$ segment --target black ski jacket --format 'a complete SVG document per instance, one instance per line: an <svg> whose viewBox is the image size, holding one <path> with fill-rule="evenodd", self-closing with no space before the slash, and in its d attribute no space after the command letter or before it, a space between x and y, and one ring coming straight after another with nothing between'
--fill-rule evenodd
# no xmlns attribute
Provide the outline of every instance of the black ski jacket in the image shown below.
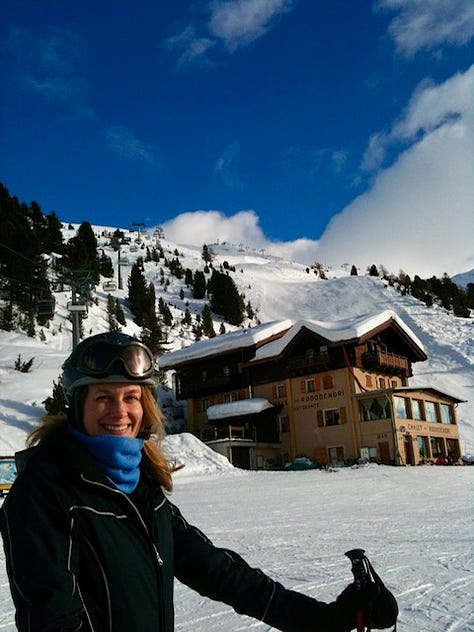
<svg viewBox="0 0 474 632"><path fill-rule="evenodd" d="M174 631L173 588L174 577L203 595L230 605L238 612L262 620L279 629L293 632L336 631L333 604L328 605L284 588L257 569L252 568L235 552L215 547L204 534L185 520L176 506L169 501L158 484L142 475L137 489L129 496L110 484L89 453L65 432L60 439L17 454L19 474L0 511L0 526L4 542L7 570L16 611L16 622L19 631L170 632Z"/></svg>

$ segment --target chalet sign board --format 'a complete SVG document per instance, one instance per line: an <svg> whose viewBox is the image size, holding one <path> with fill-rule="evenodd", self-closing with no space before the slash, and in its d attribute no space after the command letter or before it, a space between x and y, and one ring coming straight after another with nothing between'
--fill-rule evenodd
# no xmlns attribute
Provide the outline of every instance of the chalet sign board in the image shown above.
<svg viewBox="0 0 474 632"><path fill-rule="evenodd" d="M343 398L345 394L344 389L335 389L319 393L308 393L294 399L294 411L314 408L319 408L319 402Z"/></svg>
<svg viewBox="0 0 474 632"><path fill-rule="evenodd" d="M449 435L456 436L455 426L446 425L434 422L429 424L419 423L408 423L405 425L401 425L398 427L398 431L403 434L409 432L413 432L429 434L444 434Z"/></svg>

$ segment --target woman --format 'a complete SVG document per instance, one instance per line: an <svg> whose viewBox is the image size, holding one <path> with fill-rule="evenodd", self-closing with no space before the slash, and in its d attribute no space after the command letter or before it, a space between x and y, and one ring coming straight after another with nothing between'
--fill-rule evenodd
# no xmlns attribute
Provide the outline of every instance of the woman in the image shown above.
<svg viewBox="0 0 474 632"><path fill-rule="evenodd" d="M63 365L63 383L68 405L67 417L46 417L29 438L30 448L17 455L19 474L0 512L0 524L4 541L7 567L19 630L48 631L91 630L102 632L170 632L174 629L173 582L175 577L203 595L227 603L237 611L259 619L280 630L302 632L307 630L340 632L355 628L356 611L369 604L367 597L350 585L334 603L326 604L287 589L247 563L233 551L217 548L196 528L190 525L166 495L172 490L172 469L161 449L162 417L154 395L157 385L154 359L149 349L135 338L116 332L95 335L80 343Z"/></svg>

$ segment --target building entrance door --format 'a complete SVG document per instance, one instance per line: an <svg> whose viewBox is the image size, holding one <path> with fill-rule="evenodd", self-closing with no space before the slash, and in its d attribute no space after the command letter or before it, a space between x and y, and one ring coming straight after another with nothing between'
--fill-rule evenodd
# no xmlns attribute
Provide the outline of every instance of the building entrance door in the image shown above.
<svg viewBox="0 0 474 632"><path fill-rule="evenodd" d="M238 447L232 446L231 450L232 460L232 464L236 467L244 469L251 469L250 458L250 449L247 447Z"/></svg>
<svg viewBox="0 0 474 632"><path fill-rule="evenodd" d="M412 440L410 436L406 436L405 439L404 443L405 455L405 461L407 465L415 465L414 454Z"/></svg>
<svg viewBox="0 0 474 632"><path fill-rule="evenodd" d="M378 445L378 451L379 455L380 463L389 465L390 463L390 452L389 443L387 442L379 442Z"/></svg>

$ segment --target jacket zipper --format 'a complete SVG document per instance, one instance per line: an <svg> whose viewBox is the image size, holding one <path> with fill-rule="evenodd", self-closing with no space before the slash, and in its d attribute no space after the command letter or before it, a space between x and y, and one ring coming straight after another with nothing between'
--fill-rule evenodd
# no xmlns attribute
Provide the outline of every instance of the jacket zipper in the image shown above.
<svg viewBox="0 0 474 632"><path fill-rule="evenodd" d="M152 539L147 526L140 513L128 496L118 489L111 487L100 482L88 479L82 474L79 476L87 483L103 488L112 493L116 493L123 497L131 507L134 513L138 518L147 536L148 543L153 551L156 562L158 566L156 573L160 593L161 603L158 608L158 614L160 622L159 630L164 629L164 614L165 606L164 604L163 579L160 568L164 566L164 562L156 546Z"/></svg>

